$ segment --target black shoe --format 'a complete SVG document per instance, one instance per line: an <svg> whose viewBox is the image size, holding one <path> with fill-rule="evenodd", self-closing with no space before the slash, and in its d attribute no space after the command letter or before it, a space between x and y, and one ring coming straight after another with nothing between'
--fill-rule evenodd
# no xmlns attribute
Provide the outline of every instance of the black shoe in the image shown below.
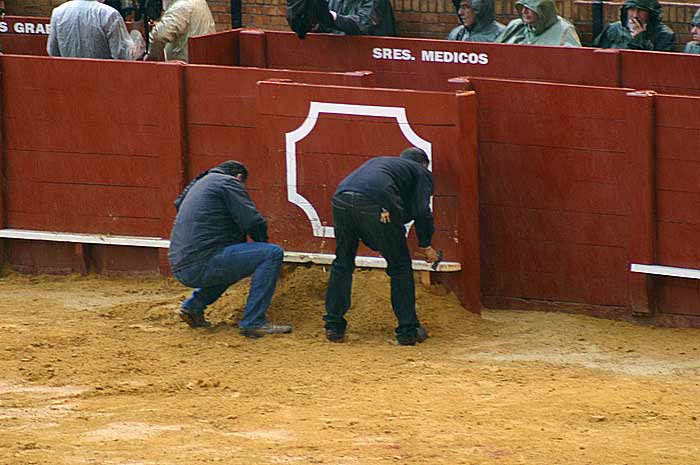
<svg viewBox="0 0 700 465"><path fill-rule="evenodd" d="M179 315L180 319L186 323L192 328L204 328L211 327L211 323L205 317L203 312L193 312L185 308L181 308Z"/></svg>
<svg viewBox="0 0 700 465"><path fill-rule="evenodd" d="M345 333L344 331L342 332L331 329L326 329L325 334L328 341L336 343L341 343L345 342Z"/></svg>
<svg viewBox="0 0 700 465"><path fill-rule="evenodd" d="M240 329L240 334L247 337L252 338L258 338L262 337L267 334L286 334L292 331L292 325L278 325L267 323L262 326L257 328Z"/></svg>
<svg viewBox="0 0 700 465"><path fill-rule="evenodd" d="M414 337L403 339L397 337L397 341L399 345L406 346L415 346L417 342L421 343L428 339L428 334L426 329L421 325L416 328L416 336Z"/></svg>
<svg viewBox="0 0 700 465"><path fill-rule="evenodd" d="M417 329L416 342L421 343L427 340L429 336L427 332L427 331L423 325L419 325Z"/></svg>

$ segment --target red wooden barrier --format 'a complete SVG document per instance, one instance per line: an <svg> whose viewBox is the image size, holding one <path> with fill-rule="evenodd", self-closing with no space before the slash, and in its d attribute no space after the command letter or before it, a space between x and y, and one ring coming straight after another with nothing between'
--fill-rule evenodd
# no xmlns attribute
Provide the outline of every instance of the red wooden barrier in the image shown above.
<svg viewBox="0 0 700 465"><path fill-rule="evenodd" d="M700 66L700 56L696 55L658 52L646 52L626 50L621 52L620 68L621 86L638 89L648 89L667 94L700 95L700 74L696 71Z"/></svg>
<svg viewBox="0 0 700 465"><path fill-rule="evenodd" d="M183 97L181 87L182 65L119 62L104 60L79 60L3 55L2 59L3 73L3 114L5 131L6 219L8 228L143 236L167 237L174 214L171 202L180 191L184 182L183 153Z"/></svg>
<svg viewBox="0 0 700 465"><path fill-rule="evenodd" d="M656 109L655 129L656 133L656 216L657 238L656 260L657 264L679 267L700 268L700 249L698 242L700 231L700 155L693 145L700 135L700 98L659 95L654 98ZM665 277L655 277L659 311L663 313L700 316L700 287L697 280Z"/></svg>
<svg viewBox="0 0 700 465"><path fill-rule="evenodd" d="M0 44L3 53L14 54L39 55L43 56L47 55L46 48L46 43L49 30L49 18L41 17L5 16L0 23Z"/></svg>
<svg viewBox="0 0 700 465"><path fill-rule="evenodd" d="M629 261L627 256L629 207L621 178L626 166L626 90L470 78L478 100L482 279L482 292L485 303L495 306L522 306L528 301L572 302L606 307L613 314L622 314L628 305L627 284Z"/></svg>
<svg viewBox="0 0 700 465"><path fill-rule="evenodd" d="M258 158L248 160L252 173L265 173L259 177L251 176L250 187L261 192L254 199L270 217L271 237L288 250L333 253L331 198L337 184L351 171L368 159L378 155L396 155L404 148L412 145L424 148L432 157L436 185L434 203L437 230L433 242L435 248L444 249L446 260L459 261L472 260L468 265L472 270L478 262L478 240L468 235L477 231L475 227L461 230L464 224L476 225L477 186L461 184L455 181L476 179L475 133L473 125L475 109L473 93L458 97L454 94L305 85L288 83L262 82L259 87L258 102L258 128L263 150ZM470 311L480 312L479 282L477 277L460 272L455 290ZM456 175L453 162L463 160L462 172ZM415 241L412 236L409 240L415 250ZM459 209L460 203L471 208Z"/></svg>
<svg viewBox="0 0 700 465"><path fill-rule="evenodd" d="M228 159L247 157L259 153L260 143L256 130L257 118L257 82L269 79L284 79L298 82L333 85L366 87L374 85L374 76L370 73L327 73L262 69L257 68L197 66L186 66L186 76L185 93L187 97L187 136L189 143L189 154L188 179L192 178L200 172Z"/></svg>
<svg viewBox="0 0 700 465"><path fill-rule="evenodd" d="M189 63L196 64L223 65L226 66L235 66L239 65L239 39L240 29L188 38L188 53Z"/></svg>
<svg viewBox="0 0 700 465"><path fill-rule="evenodd" d="M369 37L352 37L321 34L311 34L304 40L289 32L243 30L240 35L240 65L284 69L332 71L371 70L377 75L377 85L384 87L430 90L446 90L448 78L465 75L525 79L578 84L618 86L617 52L582 48L541 47L399 38ZM217 33L199 39L200 51L190 55L193 62L206 63L206 48L217 48ZM203 44L208 41L209 47Z"/></svg>

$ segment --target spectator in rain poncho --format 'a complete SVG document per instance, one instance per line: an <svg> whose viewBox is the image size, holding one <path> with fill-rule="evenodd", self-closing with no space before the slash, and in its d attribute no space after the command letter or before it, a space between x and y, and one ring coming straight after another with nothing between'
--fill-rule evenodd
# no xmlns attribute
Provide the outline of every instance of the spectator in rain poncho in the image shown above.
<svg viewBox="0 0 700 465"><path fill-rule="evenodd" d="M47 51L50 56L63 57L107 59L135 60L141 58L145 51L145 43L141 34L137 31L128 32L121 16L115 9L105 5L99 0L71 0L53 9L51 17L51 27L47 44Z"/></svg>
<svg viewBox="0 0 700 465"><path fill-rule="evenodd" d="M684 53L700 54L700 8L695 13L691 21L691 32L693 40L687 43L684 49Z"/></svg>
<svg viewBox="0 0 700 465"><path fill-rule="evenodd" d="M676 43L675 34L671 28L662 23L662 9L657 0L627 0L621 8L620 16L621 20L608 25L594 41L592 46L603 48L627 49L658 51L675 51Z"/></svg>
<svg viewBox="0 0 700 465"><path fill-rule="evenodd" d="M495 21L494 6L493 0L453 0L457 15L461 24L453 29L446 39L469 42L494 42L501 32L505 29L505 25Z"/></svg>
<svg viewBox="0 0 700 465"><path fill-rule="evenodd" d="M207 34L215 32L215 23L210 10L205 0L163 0L163 7L165 11L157 24L151 31L149 35L149 53L146 58L153 61L174 60L188 61L188 39L193 36Z"/></svg>
<svg viewBox="0 0 700 465"><path fill-rule="evenodd" d="M558 16L554 0L518 0L515 5L521 17L510 22L504 31L495 41L499 43L522 44L549 46L559 46L580 47L581 43L573 25L563 18Z"/></svg>

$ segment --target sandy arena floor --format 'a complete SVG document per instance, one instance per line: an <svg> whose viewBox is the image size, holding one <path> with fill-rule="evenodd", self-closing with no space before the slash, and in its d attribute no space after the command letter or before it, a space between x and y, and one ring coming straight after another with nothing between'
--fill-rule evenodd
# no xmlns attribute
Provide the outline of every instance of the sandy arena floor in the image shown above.
<svg viewBox="0 0 700 465"><path fill-rule="evenodd" d="M439 289L419 289L419 314L433 337L417 347L398 347L394 342L387 279L381 272L357 272L348 344L329 344L323 336L321 319L327 274L320 268L288 268L269 313L275 321L294 323L294 334L251 340L239 336L236 325L247 290L247 282L235 286L208 313L215 326L212 330L192 330L178 320L174 313L188 291L173 280L87 277L4 276L0 284L0 465L51 464L189 465L210 464L489 464L700 465L700 331L649 328L579 316L536 312L486 311L481 319L468 313Z"/></svg>

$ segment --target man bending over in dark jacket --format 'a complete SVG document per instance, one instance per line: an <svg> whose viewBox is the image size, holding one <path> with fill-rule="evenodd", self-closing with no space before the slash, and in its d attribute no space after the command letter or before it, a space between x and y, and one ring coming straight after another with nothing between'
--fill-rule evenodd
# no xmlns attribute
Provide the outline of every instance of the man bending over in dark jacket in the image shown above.
<svg viewBox="0 0 700 465"><path fill-rule="evenodd" d="M199 175L174 202L178 211L171 234L171 242L168 256L173 273L182 284L195 289L191 297L184 301L179 314L180 318L193 328L210 326L204 315L205 308L217 300L229 286L246 277L252 275L251 287L242 318L239 324L241 334L255 338L266 334L289 333L293 328L288 325L274 325L267 321L265 314L273 295L283 259L283 251L279 246L267 243L268 238L266 222L251 200L245 187L248 172L244 165L236 161L228 161ZM255 242L247 242L248 235Z"/></svg>
<svg viewBox="0 0 700 465"><path fill-rule="evenodd" d="M429 162L426 152L417 148L408 148L397 157L377 157L368 161L344 179L339 185L332 200L334 229L336 242L336 257L332 264L326 299L326 313L324 317L327 339L332 342L343 342L347 325L344 317L350 306L352 278L359 241L381 254L387 262L386 272L391 279L391 297L392 307L398 322L396 337L399 345L414 345L427 339L427 333L418 321L415 305L415 289L411 258L407 245L405 223L414 220L419 244L427 262L431 263L437 260L437 253L431 246L434 225L430 202L433 189L433 178L428 168Z"/></svg>

